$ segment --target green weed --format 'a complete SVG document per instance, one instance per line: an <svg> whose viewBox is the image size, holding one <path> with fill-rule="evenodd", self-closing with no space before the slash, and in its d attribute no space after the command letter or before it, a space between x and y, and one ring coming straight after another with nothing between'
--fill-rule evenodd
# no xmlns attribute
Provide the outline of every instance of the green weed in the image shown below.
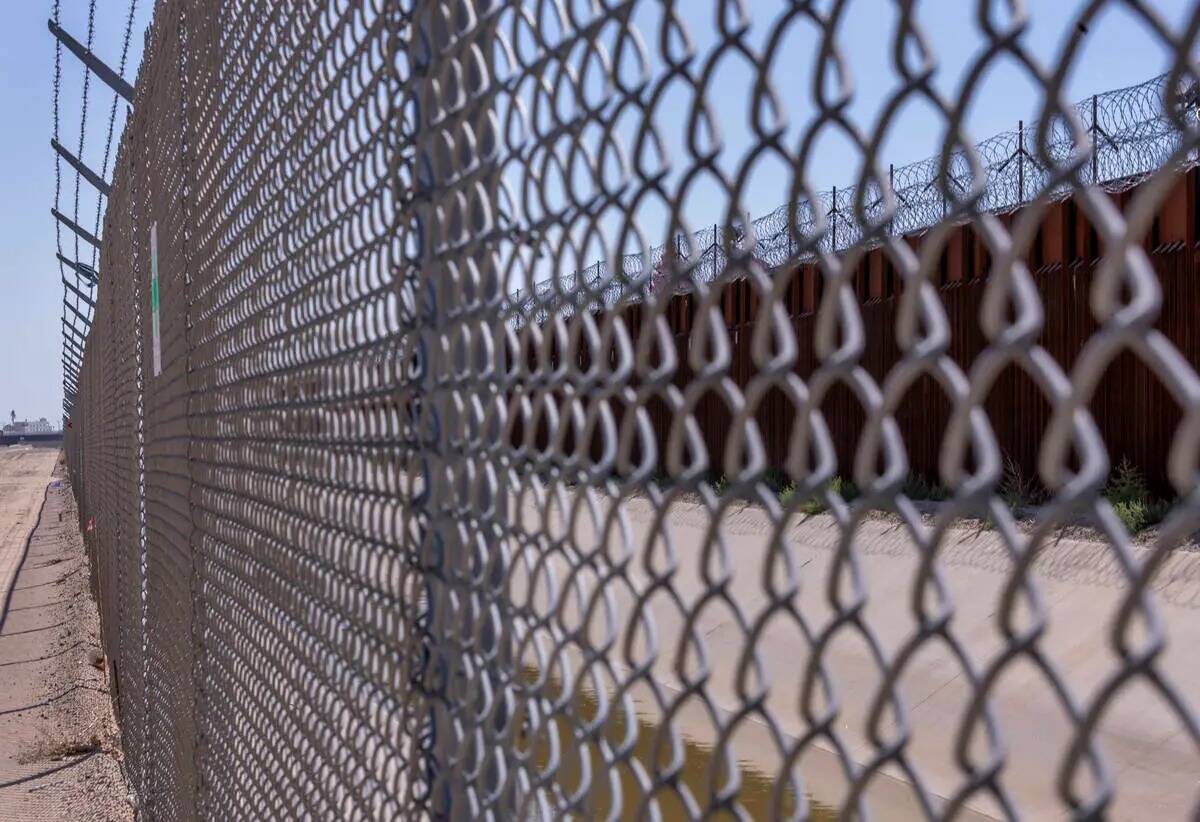
<svg viewBox="0 0 1200 822"><path fill-rule="evenodd" d="M1147 513L1144 501L1135 499L1133 500L1123 500L1113 503L1114 512L1124 525L1127 531L1132 534L1139 532L1147 525Z"/></svg>
<svg viewBox="0 0 1200 822"><path fill-rule="evenodd" d="M1171 504L1167 501L1153 498L1143 475L1128 459L1123 459L1112 474L1103 494L1112 506L1115 513L1130 534L1135 534L1145 528L1161 522L1170 510Z"/></svg>
<svg viewBox="0 0 1200 822"><path fill-rule="evenodd" d="M1150 495L1148 487L1139 471L1127 458L1122 460L1111 477L1104 493L1109 502L1114 505L1123 502L1146 501Z"/></svg>
<svg viewBox="0 0 1200 822"><path fill-rule="evenodd" d="M786 506L794 496L796 492L796 488L794 483L788 483L787 485L778 490L777 494L779 502L781 506Z"/></svg>
<svg viewBox="0 0 1200 822"><path fill-rule="evenodd" d="M939 482L930 482L924 476L911 473L902 487L902 491L910 500L919 500L942 501L948 499L950 494L949 490Z"/></svg>
<svg viewBox="0 0 1200 822"><path fill-rule="evenodd" d="M840 495L845 502L849 503L860 496L860 491L852 480L844 479L839 475L835 475L830 482L831 489Z"/></svg>
<svg viewBox="0 0 1200 822"><path fill-rule="evenodd" d="M848 503L859 496L858 490L852 481L846 480L836 474L829 482L830 489L837 493ZM799 503L797 510L806 515L812 515L821 513L829 509L823 496L819 493ZM789 482L777 492L781 506L786 506L794 499L798 489L794 483Z"/></svg>
<svg viewBox="0 0 1200 822"><path fill-rule="evenodd" d="M786 472L778 468L768 468L764 474L763 479L764 484L773 492L777 494L782 494L787 488L795 486Z"/></svg>

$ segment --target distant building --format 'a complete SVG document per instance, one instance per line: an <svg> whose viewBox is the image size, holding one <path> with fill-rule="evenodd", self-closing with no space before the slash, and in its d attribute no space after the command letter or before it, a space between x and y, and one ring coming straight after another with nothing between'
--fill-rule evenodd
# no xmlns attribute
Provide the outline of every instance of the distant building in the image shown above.
<svg viewBox="0 0 1200 822"><path fill-rule="evenodd" d="M48 441L60 439L62 435L62 431L56 428L44 417L35 421L25 420L21 421L15 420L15 414L12 414L13 421L9 424L0 429L0 443L7 445L21 442Z"/></svg>
<svg viewBox="0 0 1200 822"><path fill-rule="evenodd" d="M33 434L50 433L55 431L54 427L43 417L36 421L14 421L10 424L3 427L3 434Z"/></svg>

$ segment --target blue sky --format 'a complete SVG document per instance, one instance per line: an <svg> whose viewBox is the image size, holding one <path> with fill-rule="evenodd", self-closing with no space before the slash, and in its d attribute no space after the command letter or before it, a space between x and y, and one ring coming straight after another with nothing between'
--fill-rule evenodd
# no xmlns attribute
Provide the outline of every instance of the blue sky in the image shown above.
<svg viewBox="0 0 1200 822"><path fill-rule="evenodd" d="M55 255L55 231L49 211L54 195L54 159L50 146L55 45L45 25L51 13L51 0L14 0L6 5L5 25L0 28L0 108L8 120L0 130L0 157L4 157L0 208L0 416L15 408L19 417L58 419L61 405L60 324L62 292ZM1139 82L1167 69L1167 53L1129 13L1114 4L1085 35L1085 50L1070 79L1067 92L1072 99ZM867 131L894 82L889 50L895 19L894 3L884 0L851 0L840 30L858 92L851 113ZM918 17L939 60L938 89L953 98L965 67L985 42L974 21L975 0L926 0L918 5ZM1014 128L1018 119L1031 116L1036 89L1011 63L990 72L967 124L975 140ZM716 77L710 97L721 118L725 148L720 161L723 168L736 166L750 142L746 124L749 113L748 70L729 60ZM796 25L774 75L797 136L811 114L809 99L815 36ZM1074 0L1027 0L1032 26L1025 45L1046 62L1051 63L1073 28ZM881 156L898 165L922 159L937 150L941 130L919 106L902 111ZM858 171L857 157L836 140L822 141L809 173L816 189L854 184ZM94 50L113 66L118 63L129 0L96 0ZM92 80L85 157L94 168L101 166L112 94ZM64 51L62 135L72 149L78 144L81 72L75 58ZM754 217L783 202L785 174L766 167L752 179L744 202ZM720 187L696 186L687 199L687 219L696 227L721 220L728 202ZM701 55L716 41L710 1L678 0ZM786 0L746 0L753 20L753 41L760 44ZM81 40L87 35L87 0L60 0L63 26ZM152 0L139 0L126 78L133 81ZM1193 7L1191 0L1158 0L1150 4L1177 30ZM688 103L683 93L666 101L656 115L662 122L679 121ZM648 236L660 240L665 232L664 215L651 209L643 216ZM94 218L94 195L84 184L82 202L89 224ZM64 169L64 201L71 206L74 179ZM683 128L668 128L678 158ZM645 20L650 21L655 4L644 0ZM659 43L650 34L646 47L656 52ZM125 114L118 112L118 134Z"/></svg>
<svg viewBox="0 0 1200 822"><path fill-rule="evenodd" d="M55 43L46 26L51 14L51 0L13 0L5 5L5 23L0 28L0 109L7 119L0 131L0 157L4 158L0 189L0 301L0 415L6 420L11 409L19 418L44 416L56 423L62 418L61 320L63 292L56 255L54 224L49 212L54 196L54 154L50 147ZM96 0L94 51L114 67L118 64L129 0ZM78 145L82 73L77 60L64 50L62 142L73 151ZM90 96L89 130L85 144L88 163L100 168L112 95L93 79ZM64 27L81 41L87 34L88 3L83 0L62 0L60 18ZM140 0L126 77L131 80L141 55L142 35L152 0ZM87 203L94 220L95 196L84 184L80 205ZM73 199L73 176L68 180L64 168L64 194L68 207ZM118 130L124 118L118 114Z"/></svg>

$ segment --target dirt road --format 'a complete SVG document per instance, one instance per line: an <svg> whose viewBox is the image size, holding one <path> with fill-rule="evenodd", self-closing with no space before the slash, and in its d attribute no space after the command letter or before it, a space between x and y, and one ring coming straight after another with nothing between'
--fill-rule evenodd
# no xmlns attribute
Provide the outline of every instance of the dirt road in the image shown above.
<svg viewBox="0 0 1200 822"><path fill-rule="evenodd" d="M800 620L814 637L835 623L830 602L839 531L828 514L809 517L784 528L781 548L772 546L772 524L759 507L735 505L721 523L719 542L710 538L708 512L696 502L678 502L662 518L646 498L627 500L606 538L598 536L610 506L599 501L591 514L571 510L574 500L568 493L557 506L524 500L521 515L530 533L544 533L552 546L574 544L592 550L602 566L625 557L625 580L608 581L563 552L538 548L517 562L548 555L550 560L517 573L515 596L531 596L531 609L546 614L547 590L556 585L563 596L554 621L567 631L618 638L610 655L621 671L648 661L656 684L668 695L686 692L680 675L704 679L703 694L728 719L760 683L766 690L763 710L743 717L729 738L740 762L765 774L777 773L784 753L761 716L765 711L791 741L810 729L801 709L804 678L815 653ZM1002 659L1008 643L1001 629L1002 594L1013 566L996 532L965 527L952 533L940 556L942 579L954 609L948 630L969 659L965 665L948 643L936 638L920 643L895 683L907 711L908 755L934 799L952 795L964 783L954 747L980 673ZM854 555L866 601L859 618L835 630L819 658L834 683L840 708L835 728L849 755L862 766L876 753L868 728L872 705L886 681L874 653L893 661L918 632L913 596L920 555L906 532L888 520L870 520L854 534ZM1121 667L1110 636L1113 619L1129 586L1113 551L1102 543L1063 539L1043 548L1032 575L1046 614L1046 629L1035 645L1083 712ZM1146 678L1134 678L1100 716L1093 736L1117 787L1109 819L1190 818L1200 784L1200 757L1179 719ZM1028 653L1005 666L988 693L1006 756L1000 781L1025 819L1064 818L1057 792L1060 767L1073 740L1074 725L1047 672ZM1187 704L1200 706L1200 552L1176 551L1151 585L1168 642L1156 665ZM818 737L797 766L813 799L837 808L844 797L845 782L827 738ZM912 818L920 815L904 772L889 764L871 784L871 804L879 819ZM694 697L674 706L676 728L702 749L720 738L702 701ZM1004 818L1004 810L984 794L976 794L963 817ZM653 725L665 710L648 695L637 703L645 721ZM972 761L983 762L988 752L981 726L969 750ZM581 611L603 585L612 607ZM876 728L882 739L896 739L897 726L886 718ZM1012 622L1021 628L1031 625L1029 608L1017 608ZM838 595L848 610L853 599L845 574ZM1088 796L1086 777L1075 782L1081 796ZM790 576L800 584L791 595L784 592ZM926 613L934 614L932 590L926 600Z"/></svg>
<svg viewBox="0 0 1200 822"><path fill-rule="evenodd" d="M99 657L99 627L96 606L89 592L87 564L71 490L59 470L52 476L59 453L56 449L0 448L0 610L0 656L0 820L132 820L124 782L103 661Z"/></svg>
<svg viewBox="0 0 1200 822"><path fill-rule="evenodd" d="M19 447L0 448L0 614L9 597L18 567L25 553L26 542L34 526L58 453L55 449L39 449Z"/></svg>

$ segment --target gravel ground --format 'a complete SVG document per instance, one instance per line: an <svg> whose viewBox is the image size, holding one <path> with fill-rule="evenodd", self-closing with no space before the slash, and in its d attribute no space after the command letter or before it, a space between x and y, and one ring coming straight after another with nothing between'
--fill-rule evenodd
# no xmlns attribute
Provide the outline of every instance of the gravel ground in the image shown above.
<svg viewBox="0 0 1200 822"><path fill-rule="evenodd" d="M54 450L0 448L0 556L12 559L12 539L20 539L18 563L0 563L15 579L0 579L0 593L11 588L7 610L0 610L0 820L133 820L133 813L123 772L118 732L113 715L105 660L101 654L97 606L90 592L88 567L71 490ZM22 529L10 527L12 512L33 508ZM22 504L32 494L32 506Z"/></svg>

